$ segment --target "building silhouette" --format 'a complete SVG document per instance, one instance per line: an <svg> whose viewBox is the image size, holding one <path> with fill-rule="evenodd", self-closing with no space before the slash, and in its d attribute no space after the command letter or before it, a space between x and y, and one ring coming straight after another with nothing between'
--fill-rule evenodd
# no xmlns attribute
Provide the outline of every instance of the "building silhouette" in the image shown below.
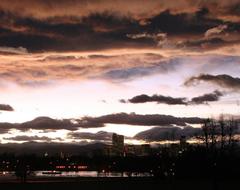
<svg viewBox="0 0 240 190"><path fill-rule="evenodd" d="M123 135L119 135L115 133L113 133L112 138L112 153L118 156L123 156L124 152L124 137Z"/></svg>

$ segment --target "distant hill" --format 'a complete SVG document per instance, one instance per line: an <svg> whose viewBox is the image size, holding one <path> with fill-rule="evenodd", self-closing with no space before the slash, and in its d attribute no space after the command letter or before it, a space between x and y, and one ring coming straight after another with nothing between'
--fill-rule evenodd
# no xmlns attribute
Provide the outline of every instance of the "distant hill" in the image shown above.
<svg viewBox="0 0 240 190"><path fill-rule="evenodd" d="M24 154L28 154L45 155L43 154L47 152L49 155L53 155L60 154L62 151L64 154L75 155L90 155L99 153L103 150L106 145L102 143L84 144L85 145L80 144L54 143L44 143L32 142L28 142L26 143L18 144L16 143L0 144L0 154L7 153L12 153L17 155Z"/></svg>

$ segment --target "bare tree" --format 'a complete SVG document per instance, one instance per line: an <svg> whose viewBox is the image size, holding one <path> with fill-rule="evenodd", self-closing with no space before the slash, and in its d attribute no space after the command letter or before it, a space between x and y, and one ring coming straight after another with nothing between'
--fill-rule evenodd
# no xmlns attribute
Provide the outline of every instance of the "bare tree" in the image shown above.
<svg viewBox="0 0 240 190"><path fill-rule="evenodd" d="M232 145L234 141L234 137L238 128L238 121L233 119L233 118L230 120L225 120L222 115L219 120L210 119L206 119L203 123L201 129L202 127L202 134L195 137L197 138L204 142L206 148L210 148L212 149L217 146L215 145L218 143L220 143L222 150L228 143L228 145Z"/></svg>
<svg viewBox="0 0 240 190"><path fill-rule="evenodd" d="M227 129L228 143L229 146L231 146L233 142L233 138L236 131L238 127L238 123L237 121L233 119L233 116L229 122Z"/></svg>
<svg viewBox="0 0 240 190"><path fill-rule="evenodd" d="M226 128L226 122L225 124L223 113L220 117L219 123L220 127L220 136L221 140L220 138L221 144L221 149L223 149L225 144L226 138L225 139L226 133L225 134Z"/></svg>
<svg viewBox="0 0 240 190"><path fill-rule="evenodd" d="M209 124L208 128L209 126L210 138L211 148L213 149L215 147L217 140L217 124L212 118L209 123Z"/></svg>
<svg viewBox="0 0 240 190"><path fill-rule="evenodd" d="M206 119L208 120L205 120L203 125L202 128L203 134L203 138L202 138L205 143L207 149L209 146L209 123L210 119Z"/></svg>

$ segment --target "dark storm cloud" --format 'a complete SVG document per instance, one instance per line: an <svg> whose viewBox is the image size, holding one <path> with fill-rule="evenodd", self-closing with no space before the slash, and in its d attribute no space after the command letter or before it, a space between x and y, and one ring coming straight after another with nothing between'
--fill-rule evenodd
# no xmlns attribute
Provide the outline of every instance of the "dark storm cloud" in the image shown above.
<svg viewBox="0 0 240 190"><path fill-rule="evenodd" d="M60 120L54 119L47 117L39 117L35 119L27 122L21 123L0 123L0 129L17 129L23 131L30 130L28 129L43 130L59 130L63 129L70 130L77 130L79 126L79 125L72 123L71 120L67 119Z"/></svg>
<svg viewBox="0 0 240 190"><path fill-rule="evenodd" d="M173 14L168 10L165 11L156 16L149 19L148 22L150 23L149 25L152 30L156 30L157 29L161 31L171 35L176 34L199 34L203 33L208 29L212 27L221 23L221 21L217 19L212 19L206 18L207 13L208 15L208 10L206 9L200 9L202 10L196 12L195 14L189 13L185 13Z"/></svg>
<svg viewBox="0 0 240 190"><path fill-rule="evenodd" d="M213 0L209 1L201 0L198 1L194 0L180 0L176 2L170 2L167 0L151 0L147 1L141 0L122 1L116 0L103 0L99 1L81 0L37 0L33 1L29 0L22 0L21 2L17 0L11 0L11 3L7 0L1 0L0 5L0 9L5 10L10 13L14 13L19 15L21 17L32 17L40 19L45 19L54 18L57 20L63 17L83 17L93 13L115 12L121 15L129 15L129 16L140 20L153 17L155 15L166 10L170 10L171 13L193 13L199 9L199 8L204 7L210 10L210 16L213 16L228 19L225 17L235 16L239 16L239 8L240 4L238 0L231 0L227 1L223 0Z"/></svg>
<svg viewBox="0 0 240 190"><path fill-rule="evenodd" d="M13 107L7 104L0 104L0 111L14 111L14 109L12 108Z"/></svg>
<svg viewBox="0 0 240 190"><path fill-rule="evenodd" d="M165 125L169 125L174 124L183 126L188 123L193 124L198 124L203 122L203 118L193 117L176 117L168 115L161 115L155 114L145 115L141 115L133 113L132 114L122 113L117 113L115 114L111 114L98 117L84 117L80 119L66 119L60 120L54 119L47 117L39 117L31 121L26 122L22 123L0 123L0 130L3 133L11 129L16 129L22 131L26 131L30 129L39 130L49 131L54 131L63 129L72 131L76 131L80 128L98 128L103 127L107 124L116 124L139 125L144 126Z"/></svg>
<svg viewBox="0 0 240 190"><path fill-rule="evenodd" d="M131 19L119 17L112 14L93 14L78 20L78 22L70 23L65 23L63 17L63 20L56 23L49 20L38 20L34 18L26 18L18 17L18 15L10 14L2 11L0 15L2 19L0 23L0 28L2 32L0 36L0 42L1 46L12 47L16 48L19 47L23 47L31 52L42 51L73 51L106 49L110 48L126 46L132 47L136 47L137 44L141 44L141 42L136 43L135 41L129 42L129 41L125 34L127 30L133 31L138 30L139 26L137 22ZM148 45L143 42L142 46Z"/></svg>
<svg viewBox="0 0 240 190"><path fill-rule="evenodd" d="M76 130L77 128L78 127L69 120L68 119L58 120L47 117L39 117L31 121L22 123L19 127L19 129L25 130L30 129L48 130L46 129L54 130L63 129L72 130Z"/></svg>
<svg viewBox="0 0 240 190"><path fill-rule="evenodd" d="M103 131L100 131L96 133L82 132L74 132L68 133L68 138L76 139L81 140L86 140L103 141L111 141L112 139L112 133L107 132Z"/></svg>
<svg viewBox="0 0 240 190"><path fill-rule="evenodd" d="M157 44L161 46L167 40L171 43L175 44L179 41L187 41L181 46L196 46L200 44L213 44L213 48L217 48L218 45L225 46L231 45L232 40L236 43L240 43L237 39L231 39L231 36L223 38L205 39L201 39L206 33L209 38L217 29L220 32L215 32L221 34L220 30L228 32L239 31L239 26L238 22L231 22L231 20L226 23L225 18L232 16L239 18L239 14L236 14L240 3L231 2L227 3L223 1L217 3L216 1L210 2L203 1L193 2L185 0L173 4L166 0L160 1L144 1L141 3L134 1L129 2L125 1L78 1L74 0L66 1L29 1L25 0L20 2L16 1L3 1L0 2L0 46L17 48L21 47L25 48L30 52L55 51L82 51L132 47L133 48L156 47ZM189 35L195 37L194 41L188 41ZM172 39L177 37L177 40Z"/></svg>
<svg viewBox="0 0 240 190"><path fill-rule="evenodd" d="M164 40L168 38L170 41L172 37L177 37L179 41L185 41L185 43L180 45L191 46L196 46L200 44L213 43L211 44L220 43L225 43L225 41L215 34L220 34L224 32L224 34L228 34L234 31L239 31L239 25L235 23L228 22L228 24L217 18L213 17L209 17L210 11L206 8L202 8L193 13L182 13L172 14L170 10L166 10L151 18L150 18L145 22L149 23L144 26L145 32L137 34L130 34L126 35L130 38L135 39L150 38L157 42ZM194 37L190 40L184 35L190 35ZM209 39L204 39L204 34ZM175 42L179 48L178 42Z"/></svg>
<svg viewBox="0 0 240 190"><path fill-rule="evenodd" d="M192 98L190 103L197 104L204 104L210 102L218 101L221 96L223 96L223 93L219 91L215 90L217 91L212 92L214 93L209 93L196 97Z"/></svg>
<svg viewBox="0 0 240 190"><path fill-rule="evenodd" d="M156 141L173 140L178 140L182 137L180 136L184 136L188 139L197 135L201 134L202 131L201 128L194 128L189 126L181 128L179 127L167 126L165 127L156 127L139 133L134 136L134 138L149 141Z"/></svg>
<svg viewBox="0 0 240 190"><path fill-rule="evenodd" d="M157 95L149 96L145 94L141 94L143 95L139 95L132 98L128 100L131 103L141 103L152 102L163 103L171 105L185 105L187 104L186 99L187 98L174 98L169 96Z"/></svg>
<svg viewBox="0 0 240 190"><path fill-rule="evenodd" d="M179 98L169 96L157 95L147 96L149 95L143 94L139 95L127 100L121 99L122 100L118 100L122 103L131 103L136 104L140 103L155 102L160 104L177 105L183 105L202 104L206 104L209 102L219 101L220 97L224 95L223 93L217 90L213 91L215 92L205 94L195 97L194 97L190 100L189 100L185 97L177 97Z"/></svg>
<svg viewBox="0 0 240 190"><path fill-rule="evenodd" d="M0 133L4 133L10 130L11 129L16 129L22 131L26 131L30 129L39 130L54 131L63 129L67 130L74 131L81 127L86 128L104 127L104 123L96 123L98 122L88 120L87 123L85 119L83 120L73 120L76 122L72 122L74 121L70 119L61 119L63 120L54 119L47 117L39 117L34 119L33 120L21 123L4 123L6 122L0 123Z"/></svg>
<svg viewBox="0 0 240 190"><path fill-rule="evenodd" d="M174 124L183 126L187 123L194 124L198 124L202 122L203 120L202 118L194 117L176 117L169 115L150 114L148 115L141 115L133 113L129 114L125 113L115 113L117 114L113 114L97 117L88 117L82 118L82 120L78 123L84 127L88 128L90 127L94 124L96 126L100 124L104 125L105 124L117 124L138 125L145 126L164 125L169 125Z"/></svg>
<svg viewBox="0 0 240 190"><path fill-rule="evenodd" d="M230 89L235 90L240 90L240 78L236 77L233 77L229 75L224 74L220 75L201 74L200 74L201 75L192 77L185 81L184 85L189 86L193 85L197 85L200 81L211 83L221 86L221 87Z"/></svg>
<svg viewBox="0 0 240 190"><path fill-rule="evenodd" d="M217 49L222 47L231 46L235 44L239 44L240 40L239 36L236 35L240 30L240 25L235 23L225 22L220 19L213 17L209 17L210 13L207 8L203 8L193 13L182 13L172 14L170 10L167 10L153 17L146 20L146 24L142 30L145 32L126 34L131 39L137 41L144 39L152 39L158 47L165 48L174 48L181 49L190 51L203 50L207 51L208 50Z"/></svg>

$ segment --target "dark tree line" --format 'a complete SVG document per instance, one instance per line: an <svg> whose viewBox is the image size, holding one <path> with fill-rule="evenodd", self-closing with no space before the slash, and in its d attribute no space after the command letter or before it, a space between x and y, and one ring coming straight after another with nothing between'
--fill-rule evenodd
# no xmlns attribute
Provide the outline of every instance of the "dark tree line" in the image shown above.
<svg viewBox="0 0 240 190"><path fill-rule="evenodd" d="M233 119L234 118L228 119L224 119L223 115L222 115L219 120L210 119L206 119L203 124L202 127L202 135L198 135L197 138L203 141L207 149L209 148L211 149L216 148L217 144L222 150L226 147L231 147L237 141L238 141L237 137L238 133L238 125L239 125L238 121Z"/></svg>

